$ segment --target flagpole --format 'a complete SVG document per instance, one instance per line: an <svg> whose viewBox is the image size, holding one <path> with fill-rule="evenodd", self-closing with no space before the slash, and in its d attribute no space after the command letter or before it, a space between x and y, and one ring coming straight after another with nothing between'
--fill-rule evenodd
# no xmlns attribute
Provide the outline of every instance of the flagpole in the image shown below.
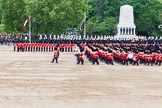
<svg viewBox="0 0 162 108"><path fill-rule="evenodd" d="M84 22L84 39L86 36L86 13L84 13L84 19L85 17Z"/></svg>
<svg viewBox="0 0 162 108"><path fill-rule="evenodd" d="M85 18L84 25L84 39L86 36L86 16L87 18L86 14L87 12L84 13ZM87 6L88 4L88 0L87 1Z"/></svg>
<svg viewBox="0 0 162 108"><path fill-rule="evenodd" d="M31 43L31 16L29 16L29 43Z"/></svg>

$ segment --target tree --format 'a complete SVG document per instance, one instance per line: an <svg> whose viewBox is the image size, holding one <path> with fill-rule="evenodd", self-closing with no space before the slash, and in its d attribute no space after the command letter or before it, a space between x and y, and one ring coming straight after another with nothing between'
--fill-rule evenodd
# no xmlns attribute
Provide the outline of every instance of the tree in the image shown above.
<svg viewBox="0 0 162 108"><path fill-rule="evenodd" d="M94 23L95 19L94 17L89 20L91 21L88 21L87 28L88 32L89 30L88 34L91 35L112 35L116 34L116 25L117 21L116 23L116 18L112 17L109 17L103 21L99 23L95 22L97 23Z"/></svg>
<svg viewBox="0 0 162 108"><path fill-rule="evenodd" d="M137 27L137 35L142 35L149 36L154 35L154 36L159 34L158 26L160 23L160 14L162 10L162 5L159 0L144 0L139 2L141 3L136 3L139 1L137 0L135 1L133 1L132 4L134 6L135 14L135 23Z"/></svg>
<svg viewBox="0 0 162 108"><path fill-rule="evenodd" d="M25 4L26 3L22 0L2 0L1 4L2 8L2 22L5 26L5 31L8 32L16 32L21 31L22 26L26 15Z"/></svg>
<svg viewBox="0 0 162 108"><path fill-rule="evenodd" d="M103 31L107 29L103 26L101 27L102 24L108 24L106 19L111 19L112 17L115 21L111 20L116 24L113 24L113 26L117 26L119 17L120 7L121 6L126 4L131 5L134 7L135 24L136 24L137 28L137 35L147 35L145 36L154 35L158 35L159 33L158 26L160 23L160 14L162 11L162 3L158 0L118 0L90 0L89 3L89 4L91 8L89 11L88 20L89 18L87 28L88 28L87 32L91 34L92 33L96 33L96 29L98 34L103 34L101 33L112 35L116 35L116 29L111 29L114 32L105 32ZM92 25L101 28L94 29L95 27L92 29ZM107 27L106 25L105 27ZM111 28L111 26L109 27ZM91 28L89 28L90 26ZM97 20L94 20L95 19Z"/></svg>
<svg viewBox="0 0 162 108"><path fill-rule="evenodd" d="M83 16L83 15L87 8L86 1L87 0L59 0L61 1L55 0L36 0L34 1L32 0L27 2L27 9L29 14L31 15L32 19L32 24L38 24L40 34L41 33L50 33L61 34L68 28L70 28L79 24ZM37 31L35 30L37 29L33 28L34 31Z"/></svg>
<svg viewBox="0 0 162 108"><path fill-rule="evenodd" d="M49 33L62 34L67 28L71 28L74 26L78 26L80 23L84 15L84 11L85 13L87 9L87 1L85 0L0 0L2 8L2 14L3 12L2 18L2 22L5 26L6 33L7 32L22 32L22 30L21 29L24 21L29 15L31 16L32 28L32 33L36 34L38 30L39 33ZM1 11L0 13L1 15Z"/></svg>
<svg viewBox="0 0 162 108"><path fill-rule="evenodd" d="M1 5L0 6L0 23L1 25L2 17L2 10ZM2 1L3 0L0 0L0 4L1 4Z"/></svg>

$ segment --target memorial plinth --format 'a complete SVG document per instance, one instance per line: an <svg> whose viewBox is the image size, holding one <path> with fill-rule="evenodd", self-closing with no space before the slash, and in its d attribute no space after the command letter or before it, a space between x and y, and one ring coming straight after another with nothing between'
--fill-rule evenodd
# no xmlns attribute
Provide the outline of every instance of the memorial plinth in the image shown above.
<svg viewBox="0 0 162 108"><path fill-rule="evenodd" d="M134 20L133 7L129 5L125 5L120 7L120 11L119 22L117 26L118 34L117 32L117 37L122 37L120 38L125 37L129 37L127 38L132 37L136 37L136 32L135 34L136 30L136 27L134 23Z"/></svg>

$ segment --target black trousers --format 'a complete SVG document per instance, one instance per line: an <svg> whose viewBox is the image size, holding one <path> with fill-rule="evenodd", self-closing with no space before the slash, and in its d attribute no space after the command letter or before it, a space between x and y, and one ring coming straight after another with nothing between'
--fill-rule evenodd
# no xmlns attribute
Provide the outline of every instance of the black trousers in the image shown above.
<svg viewBox="0 0 162 108"><path fill-rule="evenodd" d="M84 60L83 59L81 60L78 59L77 65L78 63L79 65L81 61L82 66L84 64Z"/></svg>
<svg viewBox="0 0 162 108"><path fill-rule="evenodd" d="M56 59L56 63L58 63L58 58L53 58L51 63L53 63Z"/></svg>
<svg viewBox="0 0 162 108"><path fill-rule="evenodd" d="M92 62L94 66L95 62L98 66L99 64L99 63L98 59L93 59Z"/></svg>

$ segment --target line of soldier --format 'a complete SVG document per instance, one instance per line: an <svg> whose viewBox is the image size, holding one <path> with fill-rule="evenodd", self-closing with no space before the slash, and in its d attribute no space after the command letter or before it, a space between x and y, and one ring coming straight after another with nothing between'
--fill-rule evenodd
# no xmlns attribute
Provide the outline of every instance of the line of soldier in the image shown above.
<svg viewBox="0 0 162 108"><path fill-rule="evenodd" d="M76 45L77 44L44 44L30 43L32 44L28 43L17 43L15 44L14 45L14 51L21 52L49 52L54 51L55 46L56 47L59 47L61 53L62 52L73 52L74 48Z"/></svg>
<svg viewBox="0 0 162 108"><path fill-rule="evenodd" d="M93 66L95 64L99 65L99 60L98 49L94 48L93 45L94 44L88 44L85 48L85 54L89 61L92 62Z"/></svg>
<svg viewBox="0 0 162 108"><path fill-rule="evenodd" d="M90 62L92 62L92 64L96 64L99 65L99 61L104 62L107 64L115 64L112 62L115 62L124 65L133 64L133 65L137 64L137 65L141 64L148 65L161 65L162 61L162 44L134 44L128 43L130 44L125 43L123 44L119 43L115 43L113 44L110 43L106 44L77 44L79 47L81 52L83 52L85 49L85 54ZM18 43L14 45L14 51L22 52L25 51L54 51L54 48L58 46L61 52L67 51L74 51L76 44L36 44L22 43ZM82 53L81 56L83 56Z"/></svg>
<svg viewBox="0 0 162 108"><path fill-rule="evenodd" d="M161 65L162 61L162 49L160 45L144 45L146 46L133 44L132 45L128 44L129 45L125 44L124 45L120 44L108 44L106 45L102 44L98 44L92 45L94 44L88 44L85 48L85 54L89 61L93 63L91 64L95 64L95 63L99 64L99 59L100 61L100 62L104 62L107 64L112 64L113 66L113 62L115 62L119 64L126 65L130 64L137 65L141 64L146 65ZM142 47L144 49L139 49ZM149 49L152 48L154 49Z"/></svg>

